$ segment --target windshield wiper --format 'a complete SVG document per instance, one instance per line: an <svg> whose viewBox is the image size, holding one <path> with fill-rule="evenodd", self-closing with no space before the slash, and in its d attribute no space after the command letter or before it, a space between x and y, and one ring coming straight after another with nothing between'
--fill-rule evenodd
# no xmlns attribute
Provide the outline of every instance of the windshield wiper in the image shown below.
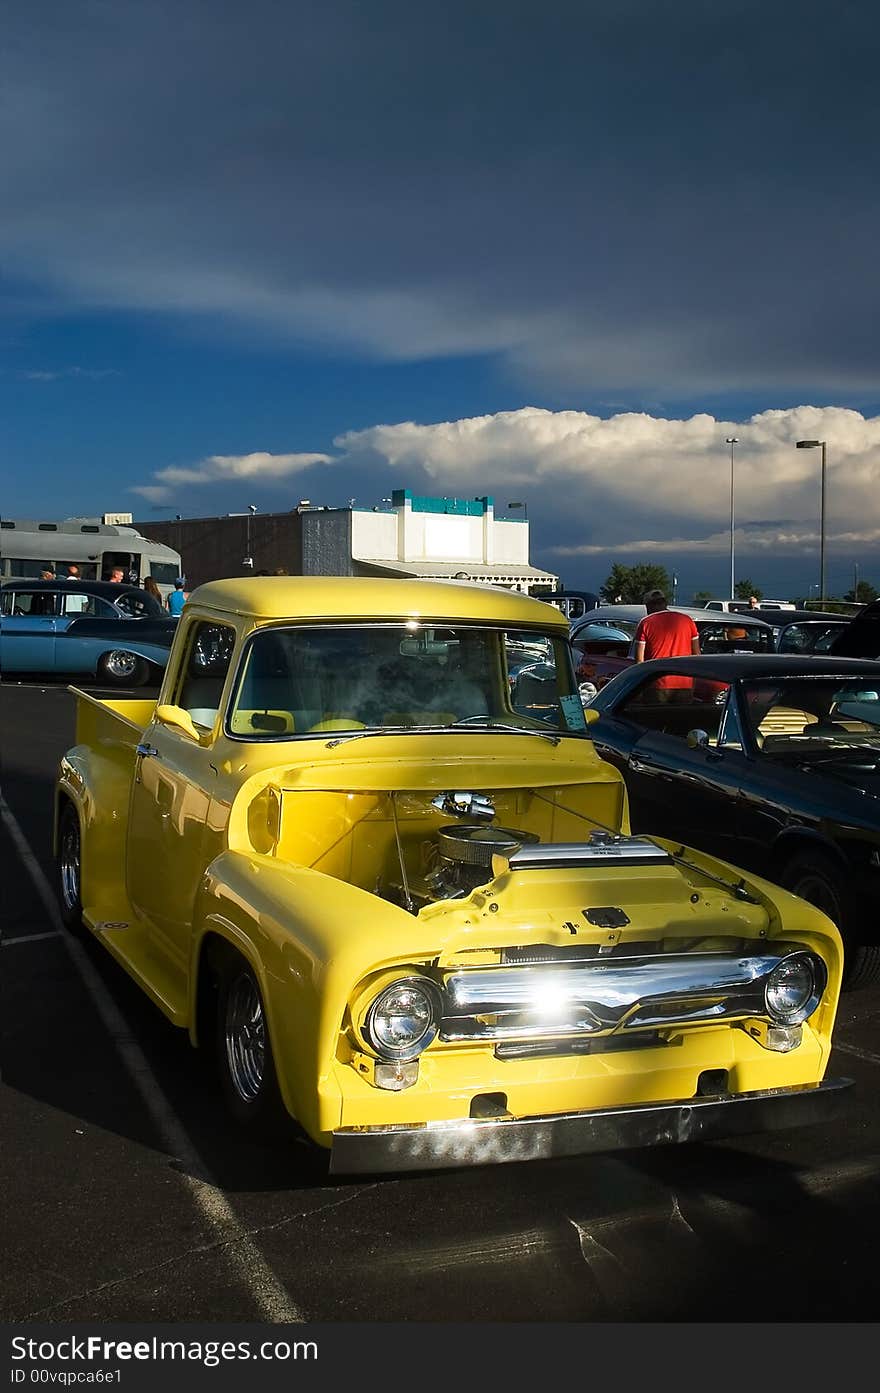
<svg viewBox="0 0 880 1393"><path fill-rule="evenodd" d="M548 740L555 745L560 742L561 735L552 731L514 725L489 718L481 719L479 724L475 721L471 722L471 728L478 730L485 729L499 730L504 733L511 733L519 735L537 736ZM460 728L466 722L454 722L454 728ZM453 727L440 727L447 730Z"/></svg>
<svg viewBox="0 0 880 1393"><path fill-rule="evenodd" d="M365 737L404 733L411 734L448 732L461 729L460 724L450 725L433 725L397 726L355 731L342 734L326 742L327 749L349 741ZM477 730L491 729L518 735L533 736L547 740L555 746L561 741L561 735L550 731L516 726L486 719L479 727L475 726L470 727Z"/></svg>

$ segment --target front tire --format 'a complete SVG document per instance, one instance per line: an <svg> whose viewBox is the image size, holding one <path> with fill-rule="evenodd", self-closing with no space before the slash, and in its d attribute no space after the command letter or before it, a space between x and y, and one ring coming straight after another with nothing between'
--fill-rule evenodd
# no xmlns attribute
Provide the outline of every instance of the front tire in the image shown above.
<svg viewBox="0 0 880 1393"><path fill-rule="evenodd" d="M845 869L836 867L830 858L820 853L803 852L796 854L783 868L779 882L792 893L804 899L827 915L838 927L844 942L844 961L842 989L848 991L876 984L880 979L880 945L860 943L853 938L855 919L852 910L851 899L845 880Z"/></svg>
<svg viewBox="0 0 880 1393"><path fill-rule="evenodd" d="M144 659L126 649L114 649L102 655L97 664L97 677L106 684L112 686L125 686L134 687L144 685L148 679L150 670L149 665Z"/></svg>
<svg viewBox="0 0 880 1393"><path fill-rule="evenodd" d="M224 961L219 972L215 1046L221 1088L229 1111L238 1123L252 1133L266 1135L277 1133L286 1116L278 1086L270 1038L261 991L255 975L243 958L235 953Z"/></svg>
<svg viewBox="0 0 880 1393"><path fill-rule="evenodd" d="M56 874L60 916L66 928L73 933L80 933L83 928L81 892L81 831L78 813L72 804L65 800L60 811L57 842Z"/></svg>

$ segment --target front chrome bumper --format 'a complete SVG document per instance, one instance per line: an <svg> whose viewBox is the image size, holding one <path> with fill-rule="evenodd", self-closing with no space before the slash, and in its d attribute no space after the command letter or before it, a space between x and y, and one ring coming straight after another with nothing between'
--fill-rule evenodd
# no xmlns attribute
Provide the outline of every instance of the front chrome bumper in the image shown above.
<svg viewBox="0 0 880 1393"><path fill-rule="evenodd" d="M826 1120L836 1114L842 1094L853 1082L842 1077L807 1086L786 1087L718 1097L698 1097L685 1102L644 1104L557 1115L513 1118L465 1119L414 1126L354 1127L334 1131L330 1159L331 1174L356 1174L429 1170L573 1156L663 1144L705 1141L773 1130Z"/></svg>

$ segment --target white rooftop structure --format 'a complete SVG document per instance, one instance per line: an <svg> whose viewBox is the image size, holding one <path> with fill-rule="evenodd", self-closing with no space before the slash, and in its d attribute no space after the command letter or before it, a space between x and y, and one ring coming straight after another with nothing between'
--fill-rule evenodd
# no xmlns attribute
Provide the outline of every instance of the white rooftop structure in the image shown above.
<svg viewBox="0 0 880 1393"><path fill-rule="evenodd" d="M492 496L463 499L414 495L409 489L393 491L390 509L355 509L351 510L351 558L361 572L440 579L466 579L530 593L559 588L559 576L529 564L529 526L527 516L496 518Z"/></svg>

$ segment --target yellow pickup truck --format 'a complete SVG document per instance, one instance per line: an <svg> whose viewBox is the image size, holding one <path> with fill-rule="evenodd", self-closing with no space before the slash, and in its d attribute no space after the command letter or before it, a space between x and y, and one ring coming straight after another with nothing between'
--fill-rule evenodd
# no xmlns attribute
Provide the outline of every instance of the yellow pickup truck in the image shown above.
<svg viewBox="0 0 880 1393"><path fill-rule="evenodd" d="M523 1160L760 1131L828 1117L849 1080L825 1078L841 978L841 937L823 913L775 886L661 836L631 836L622 776L595 753L575 679L565 616L537 599L474 584L383 579L266 577L215 581L192 592L183 612L157 701L78 695L77 743L62 759L56 789L55 848L61 911L68 927L93 933L173 1023L213 1054L232 1116L253 1128L298 1127L328 1153L332 1173L372 1173Z"/></svg>

